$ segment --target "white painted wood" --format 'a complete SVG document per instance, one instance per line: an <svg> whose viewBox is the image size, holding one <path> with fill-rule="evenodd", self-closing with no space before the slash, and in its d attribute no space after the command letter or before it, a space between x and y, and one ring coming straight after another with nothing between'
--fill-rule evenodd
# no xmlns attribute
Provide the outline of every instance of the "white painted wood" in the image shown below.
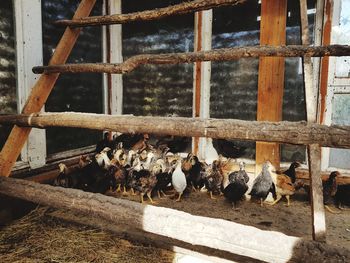
<svg viewBox="0 0 350 263"><path fill-rule="evenodd" d="M110 25L110 45L111 49L110 52L111 63L119 63L123 61L122 52L122 25ZM122 74L112 74L112 75L111 110L112 115L115 114L119 115L122 114L123 96L123 91ZM110 14L121 14L121 0L110 0L108 8Z"/></svg>
<svg viewBox="0 0 350 263"><path fill-rule="evenodd" d="M201 62L201 68L200 87L201 91L200 104L200 109L199 118L210 118L210 89L211 67L211 61L207 62ZM197 41L201 41L202 50L211 50L212 44L212 21L213 13L211 9L206 11L202 11L202 18L201 25L202 23L201 34L202 38L198 40L198 12L195 13L195 36L194 51L198 51L197 48ZM200 159L206 159L206 152L207 144L212 144L212 140L209 138L200 138L199 140L198 155ZM197 79L196 75L197 73L196 69L199 63L194 63L193 100L193 117L195 113L196 83Z"/></svg>
<svg viewBox="0 0 350 263"><path fill-rule="evenodd" d="M330 57L329 60L328 86L326 100L325 115L325 119L324 124L329 125L332 123L332 110L334 94L345 93L343 94L350 93L350 78L335 78L336 66L336 57ZM331 44L337 44L339 40L339 35L342 34L339 27L341 11L342 11L342 5L343 1L349 1L347 0L341 0L337 1L332 1L333 6L332 11L333 11L332 16ZM329 166L330 154L330 148L323 147L322 152L321 169L324 170L331 171L339 168ZM349 39L349 45L350 43L350 37Z"/></svg>
<svg viewBox="0 0 350 263"><path fill-rule="evenodd" d="M32 67L38 65L42 65L43 61L42 48L42 33L41 10L41 0L28 0L24 1L20 0L14 0L16 41L17 76L18 104L18 112L21 112L23 107L32 88L39 76L32 73ZM46 160L46 143L45 130L37 129L33 129L30 134L27 142L21 154L22 161L29 162L30 168L37 168L44 165Z"/></svg>

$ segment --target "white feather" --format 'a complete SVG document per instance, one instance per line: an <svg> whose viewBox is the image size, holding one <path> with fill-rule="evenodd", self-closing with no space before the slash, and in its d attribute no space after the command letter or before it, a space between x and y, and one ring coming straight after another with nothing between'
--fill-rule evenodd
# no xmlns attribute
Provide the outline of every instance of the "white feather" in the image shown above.
<svg viewBox="0 0 350 263"><path fill-rule="evenodd" d="M185 174L182 172L181 165L181 161L179 160L175 169L172 175L172 184L177 193L181 193L184 191L187 185Z"/></svg>

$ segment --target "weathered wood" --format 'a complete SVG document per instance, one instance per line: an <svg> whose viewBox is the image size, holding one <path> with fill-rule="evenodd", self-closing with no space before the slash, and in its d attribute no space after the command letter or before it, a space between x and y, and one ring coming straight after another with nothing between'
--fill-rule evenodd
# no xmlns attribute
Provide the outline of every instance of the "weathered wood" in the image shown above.
<svg viewBox="0 0 350 263"><path fill-rule="evenodd" d="M14 126L0 154L0 176L9 176L10 172L20 153L29 135L31 128L27 128ZM42 75L38 80L34 86L31 93L28 98L26 103L23 108L22 113L26 114L40 111L45 103L59 75L60 74L52 74L48 75ZM65 63L80 33L81 29L73 29L67 28L64 33L48 65L62 64ZM82 0L73 18L78 19L76 18L84 17L89 15L96 1L97 0Z"/></svg>
<svg viewBox="0 0 350 263"><path fill-rule="evenodd" d="M326 233L325 214L323 200L323 191L322 182L320 174L321 162L321 147L317 144L308 145L308 154L310 175L311 197L312 225L313 223L313 239L317 241L326 241Z"/></svg>
<svg viewBox="0 0 350 263"><path fill-rule="evenodd" d="M317 89L315 90L316 87L313 84L313 68L312 61L310 57L303 57L304 82L305 92L306 109L307 117L307 121L312 122L316 122L317 114ZM301 34L302 44L306 46L310 45L309 34L308 22L307 9L307 0L300 0L300 6L301 28Z"/></svg>
<svg viewBox="0 0 350 263"><path fill-rule="evenodd" d="M192 215L184 212L162 207L140 204L135 202L77 190L38 184L33 182L17 179L0 177L0 193L33 202L58 208L63 208L85 213L91 216L105 220L114 224L122 225L126 228L162 236L192 244L220 250L239 255L270 262L293 262L293 258L306 256L307 249L300 255L303 248L314 246L313 257L321 256L325 258L331 257L335 250L321 251L317 243L290 236L274 231L264 231L254 227L247 226L224 220ZM338 251L332 259L342 258L343 259L350 258L348 250Z"/></svg>
<svg viewBox="0 0 350 263"><path fill-rule="evenodd" d="M236 5L245 2L245 0L196 0L188 2L183 2L179 4L167 7L144 11L127 14L119 14L100 16L86 17L78 19L68 20L61 20L54 22L55 25L62 26L80 27L93 26L107 25L114 24L122 24L130 22L141 21L145 21L161 19L165 17L176 15L181 15L198 11L207 10L215 7L232 5Z"/></svg>
<svg viewBox="0 0 350 263"><path fill-rule="evenodd" d="M271 46L262 46L240 47L217 49L206 51L182 53L158 54L146 54L133 56L122 63L108 64L110 63L88 63L74 64L54 65L33 67L33 72L37 74L48 73L68 73L91 72L100 73L123 74L131 72L141 65L150 64L173 64L190 63L202 61L227 61L250 57L254 58L262 56L271 57L297 57L304 56L308 57L331 56L350 56L350 46L346 45L335 45L312 47L308 47L297 45L275 47Z"/></svg>
<svg viewBox="0 0 350 263"><path fill-rule="evenodd" d="M350 126L343 126L333 125L329 126L303 122L269 122L247 121L231 119L208 119L176 117L156 117L132 116L128 115L124 116L113 116L101 114L85 113L61 112L63 113L42 113L27 115L8 115L0 116L0 125L11 125L30 126L39 128L54 127L71 127L104 130L118 131L124 133L149 133L161 135L187 136L247 140L273 142L292 144L312 144L317 143L325 147L350 148Z"/></svg>
<svg viewBox="0 0 350 263"><path fill-rule="evenodd" d="M282 111L284 84L285 58L283 57L260 57L259 62L258 87L257 118L258 121L282 121ZM285 45L286 41L286 28L287 6L287 0L262 0L261 5L260 39L260 45L265 45L276 46ZM268 160L277 168L279 168L280 162L280 148L279 144L274 143L258 142L256 144L256 163L261 164ZM261 172L258 169L256 173Z"/></svg>

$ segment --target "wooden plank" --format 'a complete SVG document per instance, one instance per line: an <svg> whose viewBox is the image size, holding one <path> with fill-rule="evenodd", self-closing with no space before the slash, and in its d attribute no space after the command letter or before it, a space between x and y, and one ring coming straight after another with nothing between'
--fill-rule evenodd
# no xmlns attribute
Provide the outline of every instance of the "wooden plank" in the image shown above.
<svg viewBox="0 0 350 263"><path fill-rule="evenodd" d="M0 193L41 204L59 208L69 209L76 212L81 212L105 220L114 224L121 225L128 229L157 235L199 246L215 249L233 254L270 262L298 262L310 255L308 249L312 248L313 258L319 257L325 259L338 261L342 260L350 261L350 252L346 249L334 251L334 247L320 244L313 241L308 241L301 238L289 236L275 231L267 231L225 220L192 215L181 211L167 208L141 204L135 202L77 190L39 184L29 181L11 178L0 177Z"/></svg>
<svg viewBox="0 0 350 263"><path fill-rule="evenodd" d="M284 58L278 57L276 58L260 57L259 64L258 91L257 121L278 121L282 120L283 88L284 90ZM271 46L285 45L286 41L286 28L287 6L287 0L262 0L261 5L260 43L260 45L273 45ZM256 163L261 164L267 160L268 160L277 168L279 168L280 162L280 148L279 144L271 143L264 143L256 142Z"/></svg>
<svg viewBox="0 0 350 263"><path fill-rule="evenodd" d="M329 61L329 57L323 57L321 61L320 86L320 98L319 117L320 115L318 122L320 123L324 123L325 119L326 101L328 86ZM333 8L333 0L325 0L325 8L324 19L323 34L322 41L323 45L326 45L331 43L332 20Z"/></svg>
<svg viewBox="0 0 350 263"><path fill-rule="evenodd" d="M12 168L20 153L29 135L31 128L26 127L26 128L14 126L0 154L0 176L9 176ZM34 86L31 93L28 98L22 112L26 114L40 111L45 103L59 75L60 74L49 74L51 75L44 74L39 79ZM67 28L64 33L48 65L52 65L65 63L80 33L81 29L73 29ZM87 16L89 15L96 1L97 0L82 0L73 18L76 19Z"/></svg>
<svg viewBox="0 0 350 263"><path fill-rule="evenodd" d="M198 62L194 63L194 85L193 117L209 118L210 114L210 88L211 66L211 61L207 62ZM200 51L211 50L212 34L212 10L208 10L206 11L200 11L195 14L195 50L196 52ZM212 143L211 140L204 138L193 138L193 151L200 159L205 159L206 152L205 150L208 143Z"/></svg>
<svg viewBox="0 0 350 263"><path fill-rule="evenodd" d="M5 125L11 125L15 124L23 126L30 126L39 128L52 127L71 127L103 130L118 131L124 133L148 133L160 135L167 135L231 139L273 142L292 144L312 144L317 143L325 147L346 148L350 148L350 126L345 126L333 125L329 126L312 123L300 122L287 122L247 121L231 119L215 119L172 117L133 116L127 115L115 116L100 114L64 112L62 113L42 113L27 115L10 115L0 116L0 124Z"/></svg>
<svg viewBox="0 0 350 263"><path fill-rule="evenodd" d="M208 10L215 7L226 6L232 6L240 4L245 2L247 0L196 0L192 1L184 2L175 5L166 7L127 14L117 14L105 16L97 16L86 18L77 19L69 20L60 20L55 22L56 25L69 26L75 27L88 26L94 26L114 24L123 24L128 22L143 21L155 20L175 15L181 15L185 14L199 11Z"/></svg>
<svg viewBox="0 0 350 263"><path fill-rule="evenodd" d="M102 73L125 74L130 72L142 65L151 64L173 64L190 63L202 61L230 61L242 58L273 57L326 56L350 56L350 46L346 45L337 45L321 46L315 47L311 46L307 47L298 45L290 45L288 46L255 46L214 49L209 51L205 51L181 53L157 54L146 54L133 56L122 63L108 64L110 63L88 63L74 64L54 65L33 67L33 72L37 74L46 73L70 73L89 72Z"/></svg>
<svg viewBox="0 0 350 263"><path fill-rule="evenodd" d="M323 200L323 191L322 182L320 174L321 162L320 163L321 157L321 147L317 144L308 145L308 154L310 175L311 197L311 204L313 232L313 239L317 241L326 241L326 233L325 214Z"/></svg>
<svg viewBox="0 0 350 263"><path fill-rule="evenodd" d="M320 174L321 168L321 149L318 144L308 145L308 155L310 175L311 207L313 239L319 241L325 241L326 237L326 232L325 213L323 203L323 188ZM317 89L313 85L313 69L312 62L310 57L303 57L304 81L306 103L307 121L310 122L315 123L317 119L316 112L317 114ZM307 12L307 0L300 0L301 33L302 37L302 45L310 45Z"/></svg>

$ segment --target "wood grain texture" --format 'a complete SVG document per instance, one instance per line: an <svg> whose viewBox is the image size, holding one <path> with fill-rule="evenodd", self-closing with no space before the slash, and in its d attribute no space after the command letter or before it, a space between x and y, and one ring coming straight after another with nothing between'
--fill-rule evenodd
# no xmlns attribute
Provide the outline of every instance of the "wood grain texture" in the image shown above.
<svg viewBox="0 0 350 263"><path fill-rule="evenodd" d="M284 63L285 59L282 57L260 57L259 62L258 93L257 118L258 121L282 121L282 110L284 83L284 75L285 67ZM286 41L286 28L287 6L287 0L262 0L261 7L260 38L260 45L269 45L274 46L285 45ZM279 144L271 143L264 143L256 142L256 163L260 164L268 160L277 168L279 168L280 162L280 148Z"/></svg>
<svg viewBox="0 0 350 263"><path fill-rule="evenodd" d="M175 15L180 15L194 12L199 11L207 10L213 8L221 6L236 5L245 2L245 0L195 0L193 1L185 2L175 5L167 7L144 11L127 14L116 14L110 15L89 17L77 19L69 20L60 20L55 22L56 25L75 27L94 26L106 25L115 24L122 24L130 22L156 20Z"/></svg>
<svg viewBox="0 0 350 263"><path fill-rule="evenodd" d="M0 116L0 124L5 125L17 125L41 128L52 127L71 127L103 130L118 131L124 133L150 133L160 135L186 136L215 138L249 140L257 141L276 142L291 144L304 144L304 145L317 143L324 147L350 148L350 126L343 126L333 125L329 126L312 123L300 122L279 122L257 121L247 121L231 119L215 119L171 117L132 116L128 115L114 116L101 114L64 112L62 113L40 113L28 115L10 115Z"/></svg>
<svg viewBox="0 0 350 263"><path fill-rule="evenodd" d="M93 216L135 231L149 233L198 246L202 246L256 259L271 262L298 262L307 255L307 248L313 247L313 257L322 256L322 258L329 258L336 259L340 257L345 260L350 258L349 250L335 251L333 247L327 246L328 250L317 243L290 236L274 231L264 231L254 227L247 226L224 220L192 215L184 212L167 208L141 204L135 202L77 190L51 186L18 179L0 177L0 193L33 202L58 208L63 208Z"/></svg>
<svg viewBox="0 0 350 263"><path fill-rule="evenodd" d="M313 235L313 239L317 241L326 241L326 230L325 215L323 199L323 189L321 177L321 170L320 172L321 164L321 147L317 144L308 145L308 149L309 169L310 173L311 209L312 220L313 230L312 229Z"/></svg>
<svg viewBox="0 0 350 263"><path fill-rule="evenodd" d="M0 154L0 176L9 176L12 168L16 161L26 141L31 130L30 128L26 128L14 126ZM59 73L49 75L45 74L40 77L34 86L21 112L26 114L40 111L45 103L53 88L55 83L59 76ZM52 65L65 63L80 33L81 29L73 29L67 28L64 33L48 65ZM96 0L82 0L73 18L78 18L88 16L95 4Z"/></svg>
<svg viewBox="0 0 350 263"><path fill-rule="evenodd" d="M299 57L303 56L307 57L338 56L350 56L350 46L346 45L335 45L311 47L307 47L299 45L290 45L288 46L253 46L229 48L215 49L209 51L205 51L181 53L157 54L145 54L133 56L122 63L88 63L74 64L54 65L33 67L33 72L37 74L47 73L70 73L91 72L100 73L123 74L129 73L142 65L149 64L175 64L190 63L204 61L230 61L242 58L271 57ZM267 63L268 67L267 71L272 71L277 78L281 76L275 72L273 72L270 64ZM265 58L268 59L275 59L273 58ZM278 62L275 67L278 67Z"/></svg>

